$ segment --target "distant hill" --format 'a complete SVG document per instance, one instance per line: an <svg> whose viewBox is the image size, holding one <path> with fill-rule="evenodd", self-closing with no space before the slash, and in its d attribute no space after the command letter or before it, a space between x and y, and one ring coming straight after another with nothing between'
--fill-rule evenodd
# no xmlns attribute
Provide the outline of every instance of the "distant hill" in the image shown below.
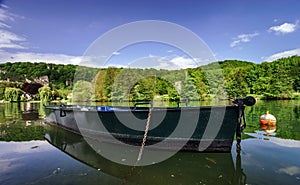
<svg viewBox="0 0 300 185"><path fill-rule="evenodd" d="M151 99L153 94L171 96L177 96L174 87L180 87L185 88L188 93L188 86L194 85L197 89L198 95L191 93L183 96L187 98L191 97L195 98L204 96L221 94L226 92L228 96L232 98L244 96L248 94L254 94L268 99L289 98L293 97L293 94L300 92L300 58L299 55L280 59L273 62L264 62L260 64L245 61L231 60L220 61L196 68L182 70L175 72L175 71L168 74L170 80L168 83L165 79L149 78L139 81L134 88L136 92L131 92L131 98L137 96L136 101L146 97ZM19 62L11 63L9 62L0 64L0 90L8 86L16 86L21 88L24 83L31 81L37 83L41 77L47 77L52 88L57 89L72 89L74 81L74 75L78 66L72 65L53 64L43 63ZM94 68L85 67L81 67L80 73L75 76L81 81L91 81L99 73L96 83L98 83L96 94L92 99L109 101L113 95L112 89L115 81L121 71L127 69L113 68L114 67L99 70ZM142 78L147 71L156 74L164 74L169 73L165 70L145 69L132 69L128 75L132 77L138 77ZM124 93L121 87L122 84L129 84L129 77L125 77L119 81L120 85L118 91L120 98ZM184 82L180 85L178 75L188 74L191 82ZM224 77L223 83L218 82L219 79ZM156 84L155 90L151 90L153 84Z"/></svg>
<svg viewBox="0 0 300 185"><path fill-rule="evenodd" d="M251 62L235 60L226 60L224 61L219 61L214 63L208 64L204 66L200 66L203 68L203 67L208 70L211 69L215 69L217 63L222 69L230 68L247 67L257 65L257 64Z"/></svg>
<svg viewBox="0 0 300 185"><path fill-rule="evenodd" d="M76 66L74 65L63 65L61 64L57 65L55 64L41 63L19 62L11 63L10 62L6 63L0 64L0 80L3 81L17 82L34 81L38 81L40 77L47 76L50 82L57 88L64 88L71 85L75 71L76 71Z"/></svg>

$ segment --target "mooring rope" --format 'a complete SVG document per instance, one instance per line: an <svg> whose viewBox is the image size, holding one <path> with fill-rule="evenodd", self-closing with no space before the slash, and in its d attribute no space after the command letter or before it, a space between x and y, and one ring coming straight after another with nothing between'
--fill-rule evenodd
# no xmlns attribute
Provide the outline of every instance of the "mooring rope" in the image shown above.
<svg viewBox="0 0 300 185"><path fill-rule="evenodd" d="M145 132L144 134L142 143L139 153L136 164L140 161L142 156L143 152L147 137L149 129L150 121L153 107L152 109L152 106L149 110L148 116L146 124Z"/></svg>
<svg viewBox="0 0 300 185"><path fill-rule="evenodd" d="M131 169L129 173L125 176L122 182L122 185L125 185L128 179L132 174L135 168L136 168L142 157L142 156L146 142L149 129L151 117L152 112L153 108L151 107L149 110L149 111L146 124L145 130L141 146L139 152L138 157L134 165Z"/></svg>

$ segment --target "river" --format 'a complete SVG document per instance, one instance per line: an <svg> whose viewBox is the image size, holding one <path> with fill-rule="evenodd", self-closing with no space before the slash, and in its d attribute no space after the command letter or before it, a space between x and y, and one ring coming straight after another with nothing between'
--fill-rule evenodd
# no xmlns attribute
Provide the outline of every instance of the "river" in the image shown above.
<svg viewBox="0 0 300 185"><path fill-rule="evenodd" d="M39 184L60 184L64 185L75 184L151 184L185 184L189 185L196 184L273 184L300 184L300 100L290 101L259 101L252 107L246 107L247 126L242 135L241 152L237 154L234 141L231 153L201 153L179 152L167 160L157 164L146 166L134 167L117 164L104 158L95 152L81 136L63 130L44 123L43 117L44 113L42 104L36 103L0 103L0 185ZM278 125L270 127L260 127L259 117L267 111L276 116Z"/></svg>

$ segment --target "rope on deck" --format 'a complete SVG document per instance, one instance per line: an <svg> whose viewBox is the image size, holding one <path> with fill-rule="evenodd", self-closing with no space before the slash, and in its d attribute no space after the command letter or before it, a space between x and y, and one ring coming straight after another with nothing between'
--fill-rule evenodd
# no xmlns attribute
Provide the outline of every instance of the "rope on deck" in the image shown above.
<svg viewBox="0 0 300 185"><path fill-rule="evenodd" d="M151 117L152 112L153 108L152 105L150 109L149 107L149 111L146 124L145 130L141 146L139 152L137 160L134 165L131 169L129 173L125 176L122 182L122 185L125 185L128 179L132 174L134 170L135 169L142 158L143 153L145 144L146 144L147 137L149 129Z"/></svg>
<svg viewBox="0 0 300 185"><path fill-rule="evenodd" d="M151 107L149 110L148 116L146 124L145 132L144 134L142 143L139 153L136 164L140 161L143 153L144 147L146 142L147 136L149 129L150 121L153 108Z"/></svg>

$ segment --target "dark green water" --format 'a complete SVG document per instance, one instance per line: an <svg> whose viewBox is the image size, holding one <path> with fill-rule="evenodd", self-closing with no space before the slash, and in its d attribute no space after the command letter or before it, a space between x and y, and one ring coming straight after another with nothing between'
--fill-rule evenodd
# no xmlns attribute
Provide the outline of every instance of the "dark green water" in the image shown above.
<svg viewBox="0 0 300 185"><path fill-rule="evenodd" d="M272 101L266 102L260 101L253 107L248 107L246 112L247 118L247 127L243 135L241 154L236 153L235 142L231 153L198 153L180 152L164 162L153 165L133 168L129 166L119 165L100 156L88 145L82 137L65 131L61 129L44 124L42 118L44 113L40 104L0 104L0 185L21 184L61 184L65 185L84 184L90 185L97 184L172 184L270 184L300 184L300 101ZM276 127L262 128L259 123L259 117L267 110L278 118Z"/></svg>

